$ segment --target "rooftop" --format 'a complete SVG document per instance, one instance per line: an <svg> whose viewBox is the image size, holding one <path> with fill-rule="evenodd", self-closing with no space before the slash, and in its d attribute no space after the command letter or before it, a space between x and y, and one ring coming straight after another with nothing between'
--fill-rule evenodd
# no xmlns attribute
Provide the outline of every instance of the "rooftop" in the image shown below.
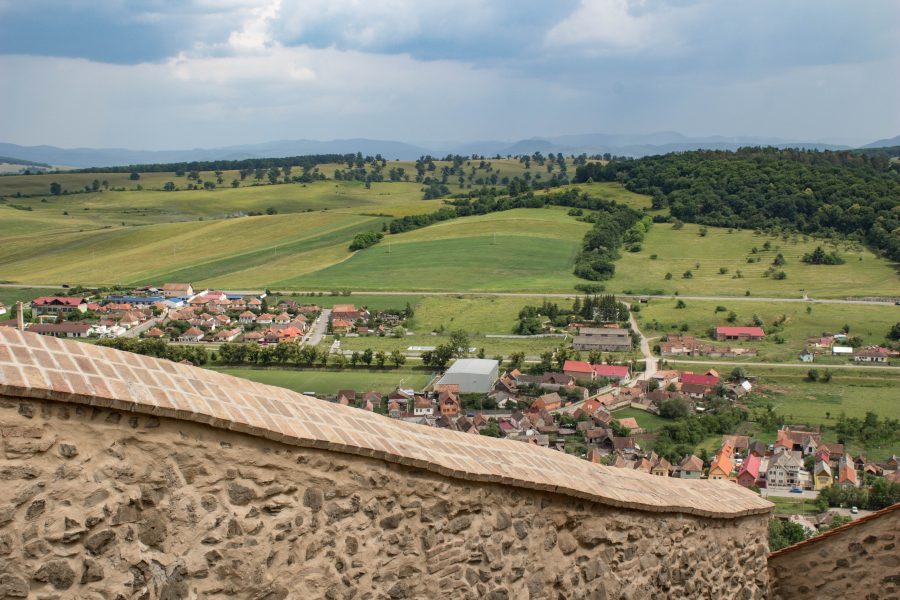
<svg viewBox="0 0 900 600"><path fill-rule="evenodd" d="M746 515L768 513L773 505L755 494L726 481L691 481L658 477L599 465L553 450L517 442L418 426L349 407L328 403L281 388L269 386L191 366L105 348L3 328L0 332L0 395L92 405L207 424L294 445L375 458L464 480L488 482L563 494L608 505L646 511L685 513L714 518L734 518Z"/></svg>
<svg viewBox="0 0 900 600"><path fill-rule="evenodd" d="M499 367L498 361L491 359L478 359L462 358L457 360L447 369L446 373L474 373L487 375L492 373L494 369Z"/></svg>

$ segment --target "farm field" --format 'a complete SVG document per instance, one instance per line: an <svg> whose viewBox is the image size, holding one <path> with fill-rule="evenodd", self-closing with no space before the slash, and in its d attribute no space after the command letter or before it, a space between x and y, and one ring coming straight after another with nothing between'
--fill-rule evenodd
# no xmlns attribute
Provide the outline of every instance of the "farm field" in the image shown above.
<svg viewBox="0 0 900 600"><path fill-rule="evenodd" d="M46 295L51 295L55 291L46 289L32 288L0 288L0 304L5 304L10 311L5 315L0 316L0 320L10 319L14 317L14 304L18 301L28 302L39 296Z"/></svg>
<svg viewBox="0 0 900 600"><path fill-rule="evenodd" d="M858 295L900 297L899 266L878 258L864 247L839 244L838 249L847 262L841 266L811 265L801 262L801 257L821 244L827 251L832 248L828 241L797 236L786 239L749 232L708 226L706 236L699 236L700 226L686 223L679 231L668 224L655 224L645 238L642 250L635 253L623 251L621 259L616 262L616 275L605 285L608 291L641 294L650 293L741 297L749 290L753 297L802 297L804 289L812 298L834 298ZM782 280L762 276L780 252L787 263L775 269L786 272L786 278ZM759 257L760 262L748 263L746 259ZM772 249L763 251L763 246L768 240ZM682 278L687 271L692 273L691 279ZM665 277L667 273L673 274L669 281ZM734 278L740 272L743 278Z"/></svg>
<svg viewBox="0 0 900 600"><path fill-rule="evenodd" d="M765 324L768 339L760 342L723 342L719 345L754 347L759 350L759 356L743 359L751 362L799 362L799 354L805 348L807 338L821 336L824 332L839 333L845 325L849 325L849 336L859 336L866 345L883 344L891 326L900 320L900 309L893 305L851 305L786 302L753 302L739 299L715 301L684 299L685 308L677 309L678 299L668 299L654 299L642 306L635 316L644 335L657 341L667 334L687 334L710 342L709 330L719 325L732 325L725 320L731 311L737 315L734 325L753 325L752 316L757 314ZM773 331L771 326L784 316L784 321L780 331ZM775 343L778 336L784 339L784 344ZM717 307L725 307L724 311L716 312ZM732 361L741 359L728 358L720 360ZM845 364L847 359L834 359ZM824 356L825 363L833 359ZM708 360L696 356L696 360ZM686 324L687 330L681 331Z"/></svg>
<svg viewBox="0 0 900 600"><path fill-rule="evenodd" d="M233 367L231 368L214 368L213 370L265 384L286 388L298 392L313 392L319 395L333 394L342 389L354 389L357 393L372 390L387 393L396 388L401 382L404 387L421 389L431 381L433 375L424 371L407 369L403 370L345 370L341 371L285 369L269 368L263 369L255 368Z"/></svg>
<svg viewBox="0 0 900 600"><path fill-rule="evenodd" d="M274 287L322 288L330 286L351 288L355 290L468 291L567 291L580 281L572 273L574 259L580 248L581 240L589 225L569 217L562 208L520 209L447 221L425 228L391 236L376 246L357 252L347 260L316 272L273 282Z"/></svg>

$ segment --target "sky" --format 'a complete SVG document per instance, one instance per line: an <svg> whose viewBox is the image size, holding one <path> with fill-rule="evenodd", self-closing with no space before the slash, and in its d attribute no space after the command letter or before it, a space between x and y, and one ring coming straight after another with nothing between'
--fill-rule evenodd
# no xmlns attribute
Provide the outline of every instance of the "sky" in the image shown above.
<svg viewBox="0 0 900 600"><path fill-rule="evenodd" d="M693 136L757 136L792 140L860 144L900 134L900 2L893 0L455 0L0 0L0 141L28 145L162 149L210 147L284 139L374 138L412 142L502 140L584 133L644 133L674 131Z"/></svg>

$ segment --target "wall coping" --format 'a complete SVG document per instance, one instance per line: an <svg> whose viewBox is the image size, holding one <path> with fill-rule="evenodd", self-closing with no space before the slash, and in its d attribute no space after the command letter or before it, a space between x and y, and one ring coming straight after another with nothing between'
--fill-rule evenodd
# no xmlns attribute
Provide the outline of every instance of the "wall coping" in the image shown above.
<svg viewBox="0 0 900 600"><path fill-rule="evenodd" d="M562 494L607 505L643 511L689 514L725 520L771 512L772 504L733 482L668 478L599 465L556 451L525 443L421 426L306 396L286 389L262 384L205 369L70 340L62 340L0 326L0 395L75 403L196 422L293 445L375 458L467 481L487 482Z"/></svg>
<svg viewBox="0 0 900 600"><path fill-rule="evenodd" d="M864 516L838 527L814 536L802 541L773 552L769 553L769 559L776 558L788 553L792 552L817 543L835 535L838 535L849 529L884 516L897 510L900 509L900 503L896 503L892 505Z"/></svg>

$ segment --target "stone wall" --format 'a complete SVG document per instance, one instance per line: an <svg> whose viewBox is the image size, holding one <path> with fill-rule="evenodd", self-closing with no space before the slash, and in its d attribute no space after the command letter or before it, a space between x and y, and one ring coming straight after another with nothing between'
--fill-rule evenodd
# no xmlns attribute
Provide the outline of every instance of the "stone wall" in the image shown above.
<svg viewBox="0 0 900 600"><path fill-rule="evenodd" d="M288 444L187 421L87 405L0 396L0 598L51 597L105 598L180 598L217 595L262 599L299 598L572 598L762 598L766 589L766 514L721 518L620 508L564 494L486 482L467 481L383 460ZM874 535L879 546L890 543L883 531ZM868 534L858 542L869 549Z"/></svg>
<svg viewBox="0 0 900 600"><path fill-rule="evenodd" d="M817 537L774 553L769 558L769 572L772 598L776 600L832 599L853 600L897 600L900 596L900 504L894 506Z"/></svg>

